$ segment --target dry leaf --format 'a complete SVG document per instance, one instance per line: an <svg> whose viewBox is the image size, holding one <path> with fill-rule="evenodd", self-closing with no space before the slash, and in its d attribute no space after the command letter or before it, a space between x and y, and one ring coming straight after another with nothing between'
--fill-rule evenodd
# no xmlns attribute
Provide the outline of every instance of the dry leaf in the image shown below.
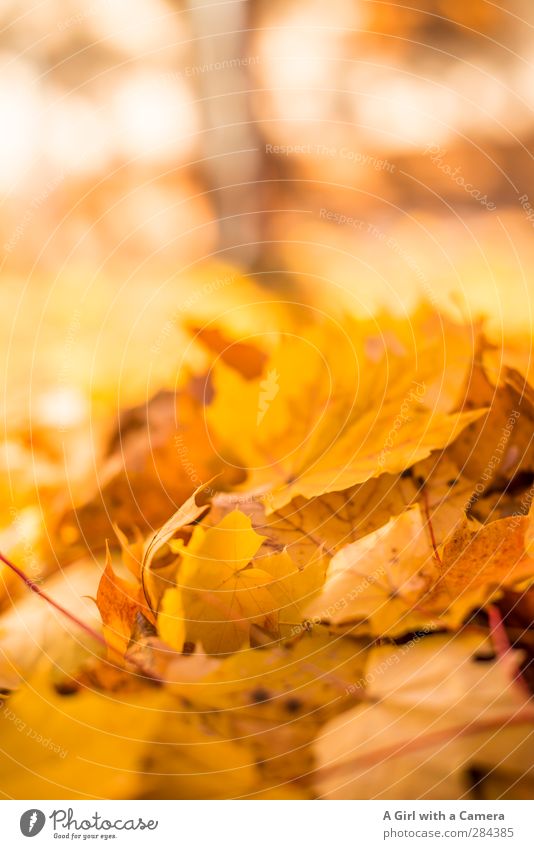
<svg viewBox="0 0 534 849"><path fill-rule="evenodd" d="M347 623L358 625L363 632L375 635L395 637L434 623L423 600L439 579L440 573L418 506L405 512L377 531L360 540L341 549L330 562L324 591L307 608L308 616L336 624Z"/></svg>
<svg viewBox="0 0 534 849"><path fill-rule="evenodd" d="M513 679L517 672L518 657L512 652L503 660L487 662L488 646L478 633L465 633L454 638L435 636L416 639L402 646L384 646L371 651L365 674L367 703L356 707L327 724L319 736L315 747L319 765L316 775L316 790L322 797L342 799L458 799L469 790L469 768L476 765L507 770L519 777L530 765L529 725L534 719L534 711Z"/></svg>
<svg viewBox="0 0 534 849"><path fill-rule="evenodd" d="M309 499L327 492L340 491L384 473L397 474L453 441L466 426L480 418L481 410L450 414L458 389L459 374L464 375L469 363L470 338L441 328L444 338L425 336L415 346L404 323L383 317L372 337L372 324L348 320L335 326L306 327L282 339L259 378L249 381L227 366L217 362L213 372L214 401L206 408L210 432L229 460L241 456L251 487L269 487L268 511L282 507L299 495ZM424 310L412 320L415 327L429 325L433 316Z"/></svg>
<svg viewBox="0 0 534 849"><path fill-rule="evenodd" d="M76 799L135 798L143 793L142 764L145 751L149 747L159 721L160 713L169 703L168 696L157 690L148 690L129 699L82 690L63 698L50 687L46 670L40 672L12 697L2 701L1 717L3 758L0 773L0 788L4 797L19 799L56 799L63 798Z"/></svg>
<svg viewBox="0 0 534 849"><path fill-rule="evenodd" d="M104 635L109 647L119 654L124 654L128 645L137 613L140 612L148 618L153 620L153 615L148 605L141 584L121 579L113 570L111 555L108 547L105 566L97 591L96 601L104 627Z"/></svg>
<svg viewBox="0 0 534 849"><path fill-rule="evenodd" d="M477 530L467 520L459 525L447 540L440 554L432 545L429 523L424 521L419 508L415 507L393 519L382 529L340 550L331 561L323 593L307 608L307 615L335 623L354 623L364 633L394 637L426 627L459 627L471 611L486 604L506 588L511 589L534 579L534 559L529 552L529 518L523 517L499 520Z"/></svg>
<svg viewBox="0 0 534 849"><path fill-rule="evenodd" d="M238 511L232 511L216 527L205 530L197 525L188 546L183 549L177 580L182 596L187 640L201 643L207 652L214 654L236 651L249 643L251 625L256 624L271 630L276 628L276 606L268 587L273 580L270 574L249 564L264 540L252 529L250 519Z"/></svg>
<svg viewBox="0 0 534 849"><path fill-rule="evenodd" d="M258 650L242 651L224 660L217 670L193 688L178 687L179 691L185 693L192 711L203 711L207 734L214 733L238 741L248 749L259 766L261 779L267 787L288 781L299 781L301 787L309 785L314 764L311 748L313 739L325 721L351 706L362 696L355 682L361 681L367 655L367 645L361 640L332 640L324 628L313 632L302 632L300 637L289 644ZM286 787L279 787L280 796L286 799Z"/></svg>

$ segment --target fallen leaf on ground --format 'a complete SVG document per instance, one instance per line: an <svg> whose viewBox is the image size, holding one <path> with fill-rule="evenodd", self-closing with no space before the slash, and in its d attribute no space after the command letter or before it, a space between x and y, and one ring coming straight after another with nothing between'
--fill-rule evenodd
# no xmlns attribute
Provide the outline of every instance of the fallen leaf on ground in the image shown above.
<svg viewBox="0 0 534 849"><path fill-rule="evenodd" d="M382 317L376 324L345 322L300 328L300 334L287 334L270 357L262 376L250 381L231 368L218 362L211 377L215 396L206 413L210 433L227 458L243 455L242 465L252 488L268 485L267 512L284 506L299 495L309 499L327 492L341 491L385 473L397 474L453 441L465 427L484 414L480 409L453 414L452 407L468 365L472 340L450 323L444 323L424 309L412 319L415 327L434 324L434 335L419 337L425 342L410 340L405 323ZM227 454L228 435L232 434L232 450Z"/></svg>
<svg viewBox="0 0 534 849"><path fill-rule="evenodd" d="M360 631L378 636L396 637L426 627L458 628L471 611L486 604L504 590L534 581L534 559L531 555L529 537L530 519L525 517L498 520L478 529L465 519L453 532L439 551L432 545L431 526L423 517L419 508L415 507L395 518L378 531L340 550L331 561L323 591L306 610L309 616L334 623L353 623Z"/></svg>
<svg viewBox="0 0 534 849"><path fill-rule="evenodd" d="M367 703L357 706L327 724L318 738L315 749L319 765L315 778L317 792L323 797L334 799L458 799L468 792L472 766L512 772L511 784L531 767L529 726L534 719L532 706L514 680L519 662L518 653L511 653L504 659L491 661L491 649L480 634L465 633L455 637L431 636L413 640L401 646L382 646L371 651L365 674Z"/></svg>

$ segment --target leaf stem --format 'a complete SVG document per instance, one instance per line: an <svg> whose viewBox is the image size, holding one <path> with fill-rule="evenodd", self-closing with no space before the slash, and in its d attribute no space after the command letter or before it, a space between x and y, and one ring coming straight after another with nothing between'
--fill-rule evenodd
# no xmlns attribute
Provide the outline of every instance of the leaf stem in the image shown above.
<svg viewBox="0 0 534 849"><path fill-rule="evenodd" d="M98 642L107 648L107 643L103 636L82 620L77 617L56 601L47 593L34 581L30 578L17 566L0 551L0 560L12 570L25 584L30 590L47 602L71 621L87 633Z"/></svg>
<svg viewBox="0 0 534 849"><path fill-rule="evenodd" d="M73 623L88 634L108 651L115 653L120 660L123 660L122 655L114 647L109 645L103 635L82 620L77 617L55 600L34 581L25 574L24 571L17 566L0 551L0 560L14 572L25 584L31 591L47 602ZM135 658L130 661L138 670L143 676L159 683L159 678L145 668L144 664Z"/></svg>
<svg viewBox="0 0 534 849"><path fill-rule="evenodd" d="M505 625L498 606L494 604L489 604L486 609L490 631L490 636L492 640L498 660L502 661L513 649L508 637ZM516 674L512 680L520 690L525 698L531 698L530 689L519 667Z"/></svg>
<svg viewBox="0 0 534 849"><path fill-rule="evenodd" d="M424 509L426 517L435 558L441 568L442 562L438 550L435 536L430 514L428 494L423 483L422 492Z"/></svg>
<svg viewBox="0 0 534 849"><path fill-rule="evenodd" d="M426 748L444 744L469 735L505 729L509 726L532 724L534 720L534 711L526 705L512 715L506 715L496 716L492 719L472 720L464 725L459 725L435 732L421 735L398 745L379 748L365 754L337 763L329 764L318 768L315 773L317 777L323 778L324 776L348 770L354 771L359 767L368 767L380 764L393 758L408 755Z"/></svg>

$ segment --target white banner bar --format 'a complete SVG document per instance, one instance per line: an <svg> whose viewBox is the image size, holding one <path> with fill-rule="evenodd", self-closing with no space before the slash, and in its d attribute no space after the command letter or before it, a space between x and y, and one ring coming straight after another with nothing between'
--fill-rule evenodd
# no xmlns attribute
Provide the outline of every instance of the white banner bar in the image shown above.
<svg viewBox="0 0 534 849"><path fill-rule="evenodd" d="M45 847L69 844L127 847L183 847L187 849L311 849L401 847L492 847L496 849L530 849L534 846L533 803L520 801L459 802L365 801L301 801L155 801L2 801L0 810L2 825L1 847Z"/></svg>

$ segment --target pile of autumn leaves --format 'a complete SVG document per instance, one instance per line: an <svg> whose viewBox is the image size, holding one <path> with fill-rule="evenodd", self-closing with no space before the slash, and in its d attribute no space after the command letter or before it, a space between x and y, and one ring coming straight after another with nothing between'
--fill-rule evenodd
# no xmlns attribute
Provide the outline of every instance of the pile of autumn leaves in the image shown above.
<svg viewBox="0 0 534 849"><path fill-rule="evenodd" d="M184 378L168 406L169 431L163 445L166 473L179 482L184 504L153 533L142 533L133 509L129 523L110 509L114 530L96 598L108 651L103 657L91 647L68 685L54 688L46 674L30 686L44 688L59 720L49 731L69 753L62 759L44 747L30 747L12 730L7 746L27 768L19 779L27 797L127 796L185 798L441 798L514 796L531 793L528 735L534 718L528 688L534 573L534 528L529 514L534 476L532 388L472 326L460 326L424 307L407 321L382 315L368 322L349 317L300 323L276 333L239 339L215 325L192 331L203 367ZM155 486L149 462L136 471L137 504ZM14 713L32 716L23 690L10 699ZM128 469L109 475L104 491L117 490Z"/></svg>

